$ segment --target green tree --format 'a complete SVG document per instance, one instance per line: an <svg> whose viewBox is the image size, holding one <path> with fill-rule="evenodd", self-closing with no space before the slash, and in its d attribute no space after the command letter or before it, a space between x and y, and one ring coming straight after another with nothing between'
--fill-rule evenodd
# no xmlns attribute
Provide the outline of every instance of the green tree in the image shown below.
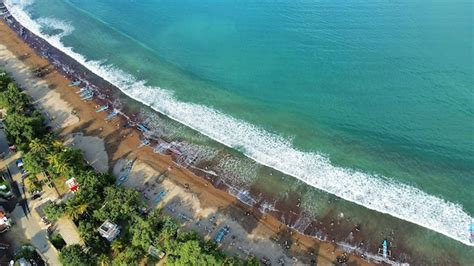
<svg viewBox="0 0 474 266"><path fill-rule="evenodd" d="M56 139L55 140L51 140L51 145L50 143L51 148L51 152L59 153L60 152L64 150L65 148L64 144L60 141Z"/></svg>
<svg viewBox="0 0 474 266"><path fill-rule="evenodd" d="M64 212L67 217L73 220L76 220L81 217L81 215L85 213L87 211L88 205L87 203L83 202L78 202L76 198L74 197L75 198L68 199L65 203L64 208Z"/></svg>
<svg viewBox="0 0 474 266"><path fill-rule="evenodd" d="M77 149L68 148L64 148L58 152L53 152L47 155L47 159L49 166L48 171L53 173L57 176L73 177L75 174L80 172L83 168L83 161L82 152Z"/></svg>
<svg viewBox="0 0 474 266"><path fill-rule="evenodd" d="M64 204L60 203L61 204L49 203L43 208L43 210L48 218L48 219L52 220L56 220L64 216L65 214L65 208Z"/></svg>
<svg viewBox="0 0 474 266"><path fill-rule="evenodd" d="M260 264L258 260L255 256L251 256L247 258L248 259L244 261L244 265L249 266L259 266Z"/></svg>
<svg viewBox="0 0 474 266"><path fill-rule="evenodd" d="M50 153L52 154L48 154L47 159L49 166L48 171L53 173L57 175L63 173L63 174L69 169L69 165L65 162L62 159L61 153Z"/></svg>
<svg viewBox="0 0 474 266"><path fill-rule="evenodd" d="M29 145L30 151L39 155L46 155L48 151L49 145L44 141L37 138L33 140L29 143Z"/></svg>
<svg viewBox="0 0 474 266"><path fill-rule="evenodd" d="M99 255L97 259L97 262L99 266L107 266L111 265L110 257L107 254L103 253L104 254Z"/></svg>
<svg viewBox="0 0 474 266"><path fill-rule="evenodd" d="M9 75L3 70L0 69L0 92L3 92L7 90L7 88L8 84L13 82L13 81Z"/></svg>
<svg viewBox="0 0 474 266"><path fill-rule="evenodd" d="M67 266L89 266L95 264L93 257L88 255L83 249L80 245L76 244L75 245L71 245L64 247L61 251L59 255L59 259L62 265Z"/></svg>
<svg viewBox="0 0 474 266"><path fill-rule="evenodd" d="M120 253L126 248L126 244L123 237L119 238L118 238L113 241L112 242L110 246L114 256L116 256Z"/></svg>
<svg viewBox="0 0 474 266"><path fill-rule="evenodd" d="M238 258L229 256L225 258L222 265L225 266L239 266L244 265L244 263L238 259ZM259 264L255 265L258 266L258 265Z"/></svg>
<svg viewBox="0 0 474 266"><path fill-rule="evenodd" d="M12 142L16 144L20 149L25 150L28 146L31 141L37 138L41 138L45 134L46 130L43 124L44 121L42 116L38 112L34 112L31 114L27 115L15 113L9 114L6 117L4 122L6 129L7 134L7 138Z"/></svg>
<svg viewBox="0 0 474 266"><path fill-rule="evenodd" d="M121 252L113 259L112 264L114 266L122 266L139 265L140 261L143 259L144 253L141 249L134 247L127 247L126 249Z"/></svg>
<svg viewBox="0 0 474 266"><path fill-rule="evenodd" d="M85 170L76 175L76 179L80 186L78 192L74 195L78 200L82 202L86 202L90 205L92 209L98 209L103 205L105 196L104 191L106 187L111 185L115 182L115 177L109 174L102 174L94 172L95 171Z"/></svg>
<svg viewBox="0 0 474 266"><path fill-rule="evenodd" d="M15 113L20 113L25 111L30 104L30 101L27 95L22 92L14 83L9 83L6 90L0 93L0 106L6 108L8 114Z"/></svg>
<svg viewBox="0 0 474 266"><path fill-rule="evenodd" d="M169 216L164 216L162 219L162 230L161 228L159 239L160 237L160 241L172 238L173 237L177 234L179 228L179 224L172 218Z"/></svg>
<svg viewBox="0 0 474 266"><path fill-rule="evenodd" d="M81 238L83 239L85 244L95 256L99 257L104 254L109 254L110 250L110 243L105 239L98 234L97 229L98 225L96 225L89 219L85 220L81 220L78 227Z"/></svg>
<svg viewBox="0 0 474 266"><path fill-rule="evenodd" d="M29 175L25 180L25 185L28 191L29 192L38 191L42 191L42 182L38 180L38 178L34 175Z"/></svg>
<svg viewBox="0 0 474 266"><path fill-rule="evenodd" d="M48 166L48 162L49 161L45 160L46 155L39 152L33 152L33 150L30 150L32 151L26 153L23 157L24 168L32 175L35 175L46 171Z"/></svg>
<svg viewBox="0 0 474 266"><path fill-rule="evenodd" d="M120 187L107 187L104 192L105 196L104 203L102 207L94 212L93 217L100 221L104 221L108 219L114 222L128 223L130 221L131 217L138 214L140 209L145 206L145 205L138 191L132 189L128 189Z"/></svg>
<svg viewBox="0 0 474 266"><path fill-rule="evenodd" d="M206 253L203 249L199 240L190 240L180 244L174 254L169 254L167 264L172 265L222 265L223 261L223 257L212 254Z"/></svg>
<svg viewBox="0 0 474 266"><path fill-rule="evenodd" d="M131 234L131 242L133 246L139 247L144 251L148 250L149 246L155 243L158 239L160 230L162 226L162 222L159 216L152 213L146 219L141 217L137 215L133 216L133 221L129 229L129 233Z"/></svg>

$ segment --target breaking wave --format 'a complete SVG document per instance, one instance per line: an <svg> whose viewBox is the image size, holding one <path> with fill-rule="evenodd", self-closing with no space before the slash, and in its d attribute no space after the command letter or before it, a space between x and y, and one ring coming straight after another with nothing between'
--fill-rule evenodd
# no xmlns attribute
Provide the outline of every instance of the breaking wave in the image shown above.
<svg viewBox="0 0 474 266"><path fill-rule="evenodd" d="M117 87L128 96L176 120L229 147L237 148L247 156L260 163L295 177L309 185L370 209L405 220L435 231L468 245L474 245L469 242L469 235L468 226L473 218L463 210L462 206L428 194L414 187L399 183L382 176L371 175L354 170L332 165L328 158L316 153L300 151L294 148L288 140L265 131L251 124L234 118L206 106L178 101L169 91L156 87L147 86L145 81L137 80L133 76L110 65L105 65L100 62L87 60L84 56L75 52L72 47L67 47L60 41L62 34L50 36L41 31L41 22L35 22L23 8L32 1L20 1L6 0L5 4L15 18L25 27L77 61L93 72Z"/></svg>

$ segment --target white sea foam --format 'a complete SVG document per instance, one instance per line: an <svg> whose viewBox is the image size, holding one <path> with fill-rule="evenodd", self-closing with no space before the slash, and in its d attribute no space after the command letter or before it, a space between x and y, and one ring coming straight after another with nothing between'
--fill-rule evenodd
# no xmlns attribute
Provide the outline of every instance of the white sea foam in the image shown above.
<svg viewBox="0 0 474 266"><path fill-rule="evenodd" d="M111 66L104 65L96 61L89 61L83 56L73 51L72 47L65 47L58 36L47 36L40 31L41 25L31 19L29 15L24 9L25 5L22 1L5 0L5 3L13 15L21 24L95 73L122 90L126 95L151 107L219 142L231 147L238 148L251 158L258 162L293 176L310 185L373 210L393 216L422 226L438 232L468 245L473 245L469 240L468 226L473 218L463 210L462 206L428 194L416 188L395 182L388 178L366 174L361 172L331 165L329 159L315 153L303 152L293 148L289 141L279 136L267 132L251 124L231 117L211 108L201 105L177 101L170 92L156 87L146 86L145 82L136 80L133 76Z"/></svg>
<svg viewBox="0 0 474 266"><path fill-rule="evenodd" d="M41 18L36 21L42 26L50 29L59 30L62 32L56 35L59 35L56 37L61 38L70 34L74 31L74 27L70 23L60 20L53 18L47 17L49 18Z"/></svg>

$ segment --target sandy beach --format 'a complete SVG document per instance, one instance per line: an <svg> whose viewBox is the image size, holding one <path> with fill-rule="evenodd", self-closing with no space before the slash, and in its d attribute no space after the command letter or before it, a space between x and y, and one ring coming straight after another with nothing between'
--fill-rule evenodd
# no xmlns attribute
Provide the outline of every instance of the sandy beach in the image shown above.
<svg viewBox="0 0 474 266"><path fill-rule="evenodd" d="M304 236L288 228L269 215L261 215L257 210L249 208L224 191L214 188L212 184L188 170L174 163L170 156L154 153L150 147L142 147L138 130L119 127L126 122L117 118L109 123L105 122L106 112L99 113L95 111L97 104L91 101L82 101L77 93L80 88L67 86L71 81L58 72L47 60L35 54L33 50L19 39L15 33L1 21L0 26L0 66L12 75L23 89L34 99L36 104L50 120L50 124L62 137L66 143L82 150L88 162L99 172L111 171L115 176L120 177L127 173L122 185L139 190L148 202L150 208L161 208L181 222L187 228L194 229L206 237L213 238L218 230L224 226L231 226L230 234L221 242L221 247L226 253L238 255L243 258L252 253L259 259L265 257L275 264L283 261L287 264L307 264L330 265L345 252L331 243ZM348 254L349 263L364 265L370 264L359 256ZM33 75L33 71L39 67L50 70L40 79Z"/></svg>

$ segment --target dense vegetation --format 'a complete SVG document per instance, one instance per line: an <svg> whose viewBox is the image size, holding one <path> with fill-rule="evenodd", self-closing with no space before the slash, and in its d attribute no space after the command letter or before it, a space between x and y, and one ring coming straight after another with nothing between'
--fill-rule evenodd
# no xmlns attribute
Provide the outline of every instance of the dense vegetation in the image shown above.
<svg viewBox="0 0 474 266"><path fill-rule="evenodd" d="M14 260L16 261L22 258L26 260L31 265L44 266L45 264L43 260L34 247L29 245L23 245L16 253L14 256ZM20 263L16 262L15 266L20 265L18 264Z"/></svg>
<svg viewBox="0 0 474 266"><path fill-rule="evenodd" d="M62 177L75 177L81 188L73 196L59 203L50 204L43 209L50 220L54 220L64 216L69 217L78 225L79 232L85 243L84 247L77 245L62 247L59 260L64 265L137 265L144 260L152 261L157 259L148 254L150 245L166 253L166 263L170 265L259 265L253 257L244 262L232 257L226 256L218 250L214 242L202 239L196 232L188 232L181 230L181 226L172 218L162 214L160 210L147 211L141 194L135 190L114 186L115 179L112 175L96 173L91 167L85 164L81 151L65 146L48 132L44 118L33 107L29 99L13 82L8 76L0 74L0 107L7 110L5 125L8 139L24 152L23 160L25 169L30 173L28 179L38 190L42 187L36 176L41 174L51 179ZM97 229L106 219L121 226L122 232L120 236L110 243L99 235Z"/></svg>

